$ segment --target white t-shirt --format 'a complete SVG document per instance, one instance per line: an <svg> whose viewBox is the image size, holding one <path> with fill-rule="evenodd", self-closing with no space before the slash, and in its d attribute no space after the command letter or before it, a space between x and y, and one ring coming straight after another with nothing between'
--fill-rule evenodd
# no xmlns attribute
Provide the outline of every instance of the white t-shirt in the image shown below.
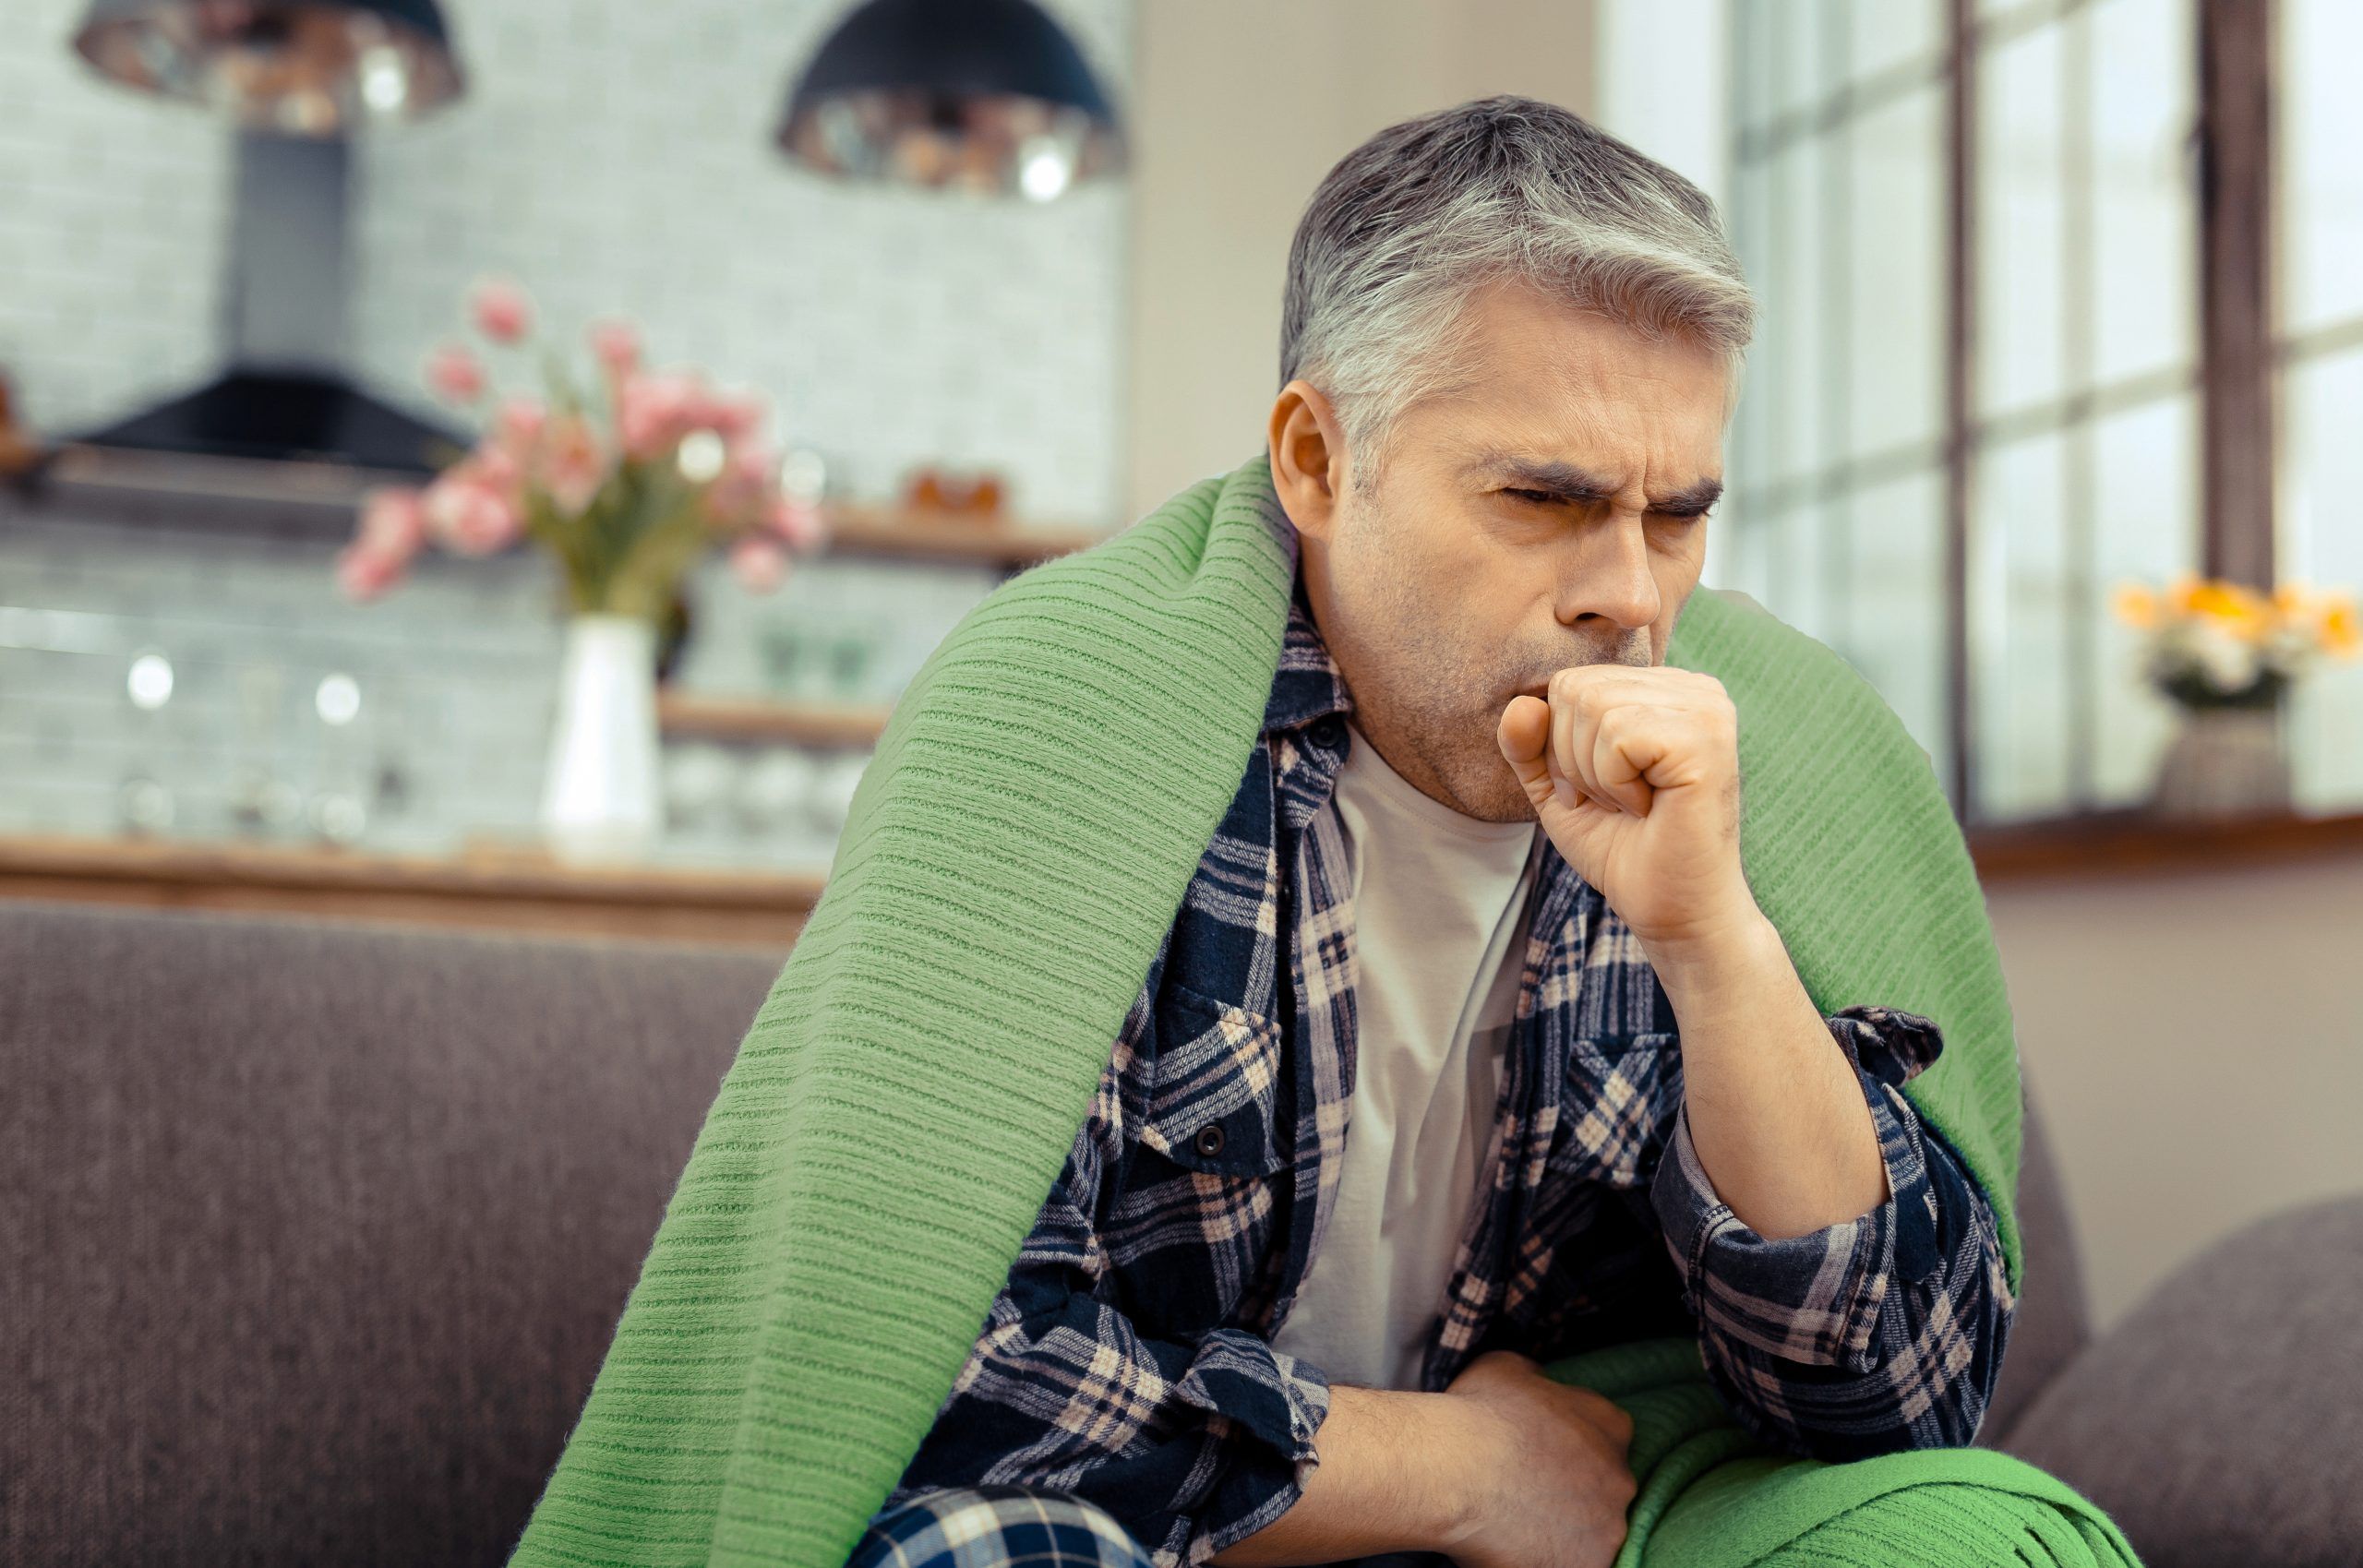
<svg viewBox="0 0 2363 1568"><path fill-rule="evenodd" d="M1428 796L1395 772L1356 726L1331 801L1347 845L1354 903L1356 1070L1335 1208L1299 1293L1271 1343L1342 1382L1416 1390L1426 1340L1440 1311L1469 1213L1492 1168L1500 1075L1520 977L1528 899L1542 831L1535 821L1493 823L1468 817Z"/></svg>

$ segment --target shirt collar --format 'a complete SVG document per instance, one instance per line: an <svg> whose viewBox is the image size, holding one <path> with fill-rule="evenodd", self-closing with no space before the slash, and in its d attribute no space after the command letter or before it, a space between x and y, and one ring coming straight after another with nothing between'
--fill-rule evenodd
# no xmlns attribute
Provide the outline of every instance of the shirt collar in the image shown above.
<svg viewBox="0 0 2363 1568"><path fill-rule="evenodd" d="M1303 726L1330 714L1348 715L1353 711L1352 698L1321 636L1306 595L1301 552L1290 551L1297 556L1283 647L1276 670L1263 723L1264 735Z"/></svg>

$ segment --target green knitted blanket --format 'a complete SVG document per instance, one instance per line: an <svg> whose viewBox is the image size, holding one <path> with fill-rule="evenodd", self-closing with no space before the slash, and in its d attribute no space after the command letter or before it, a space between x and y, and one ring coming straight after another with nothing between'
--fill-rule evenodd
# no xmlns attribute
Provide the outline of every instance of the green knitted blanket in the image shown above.
<svg viewBox="0 0 2363 1568"><path fill-rule="evenodd" d="M1263 456L1190 487L1122 533L1005 581L955 626L908 685L856 791L826 887L719 1088L584 1409L513 1559L521 1564L782 1563L839 1568L930 1426L1073 1142L1121 1023L1246 765L1278 657L1292 580L1284 522ZM1962 1154L1998 1215L2011 1285L2019 1286L2020 1087L2011 1023L1981 890L1927 755L1850 665L1745 598L1701 587L1685 603L1668 662L1718 676L1741 712L1744 870L1821 1010L1877 1001L1933 1017L1948 1047L1905 1091Z"/></svg>

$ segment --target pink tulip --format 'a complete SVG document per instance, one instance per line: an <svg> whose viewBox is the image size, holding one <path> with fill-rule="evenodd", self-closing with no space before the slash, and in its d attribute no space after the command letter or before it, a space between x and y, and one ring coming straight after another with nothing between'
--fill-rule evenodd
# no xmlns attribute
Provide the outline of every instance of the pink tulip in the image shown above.
<svg viewBox="0 0 2363 1568"><path fill-rule="evenodd" d="M537 399L512 396L502 404L496 420L496 439L519 457L530 454L542 434L547 420L546 409Z"/></svg>
<svg viewBox="0 0 2363 1568"><path fill-rule="evenodd" d="M524 473L518 457L505 447L495 443L478 447L462 465L467 476L492 490L512 505L522 504Z"/></svg>
<svg viewBox="0 0 2363 1568"><path fill-rule="evenodd" d="M340 551L334 567L340 589L348 598L364 602L378 597L404 577L409 557L373 546L364 541L356 541Z"/></svg>
<svg viewBox="0 0 2363 1568"><path fill-rule="evenodd" d="M478 401L486 385L484 369L474 355L464 344L450 343L441 346L430 356L426 375L427 383L439 395L455 403L469 404Z"/></svg>
<svg viewBox="0 0 2363 1568"><path fill-rule="evenodd" d="M641 352L641 341L636 329L627 322L612 320L599 323L591 329L591 340L594 353L610 376L619 379L629 376L638 368Z"/></svg>
<svg viewBox="0 0 2363 1568"><path fill-rule="evenodd" d="M425 542L426 521L420 488L408 486L376 486L366 493L355 543L361 549L393 559L397 564L407 561Z"/></svg>
<svg viewBox="0 0 2363 1568"><path fill-rule="evenodd" d="M622 384L619 395L618 434L626 454L635 460L649 461L668 455L692 427L702 407L702 393L694 377L681 372L632 377Z"/></svg>
<svg viewBox="0 0 2363 1568"><path fill-rule="evenodd" d="M830 535L826 517L817 504L781 493L771 499L763 521L764 527L799 554L810 553L822 545Z"/></svg>
<svg viewBox="0 0 2363 1568"><path fill-rule="evenodd" d="M779 472L780 456L769 442L755 439L739 441L729 448L726 462L726 473L757 485L768 485L774 482Z"/></svg>
<svg viewBox="0 0 2363 1568"><path fill-rule="evenodd" d="M462 556L488 555L515 540L522 531L522 517L496 488L475 478L448 473L428 485L424 501L429 533L448 549Z"/></svg>
<svg viewBox="0 0 2363 1568"><path fill-rule="evenodd" d="M539 456L538 477L564 514L580 514L598 493L610 473L608 455L596 432L581 415L563 415L549 422L548 437Z"/></svg>
<svg viewBox="0 0 2363 1568"><path fill-rule="evenodd" d="M761 523L767 493L763 481L728 469L707 486L702 501L704 515L711 521L731 530Z"/></svg>
<svg viewBox="0 0 2363 1568"><path fill-rule="evenodd" d="M789 568L788 555L775 543L760 535L750 534L740 539L730 550L729 564L734 573L744 585L755 592L767 592L776 588L786 577Z"/></svg>
<svg viewBox="0 0 2363 1568"><path fill-rule="evenodd" d="M504 343L515 343L526 334L531 317L530 302L522 291L511 283L498 280L481 282L474 294L475 323L488 339Z"/></svg>
<svg viewBox="0 0 2363 1568"><path fill-rule="evenodd" d="M727 441L736 442L747 439L762 423L768 413L768 403L761 394L749 393L734 397L725 397L714 399L707 413L712 425Z"/></svg>

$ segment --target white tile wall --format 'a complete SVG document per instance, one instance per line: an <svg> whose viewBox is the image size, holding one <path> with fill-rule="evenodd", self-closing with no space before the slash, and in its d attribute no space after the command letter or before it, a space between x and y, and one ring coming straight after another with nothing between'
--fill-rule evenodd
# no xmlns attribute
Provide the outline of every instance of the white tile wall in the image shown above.
<svg viewBox="0 0 2363 1568"><path fill-rule="evenodd" d="M554 577L542 557L522 552L478 562L427 555L396 591L366 606L345 603L332 585L333 545L250 539L77 515L0 510L0 832L110 833L126 829L126 786L136 778L159 782L173 798L169 837L310 840L320 837L310 814L325 796L355 795L367 813L359 844L396 852L449 853L474 840L534 838L561 650ZM677 675L683 684L723 692L762 692L773 683L770 650L784 636L808 651L852 639L874 649L854 686L831 685L824 664L805 696L890 703L942 637L998 580L991 569L936 569L822 557L800 563L774 593L749 593L715 561L690 586L695 631ZM725 809L672 830L658 852L663 859L821 868L830 861L836 821L798 808L743 819L735 810L756 752L727 747ZM305 808L298 820L260 827L239 820L235 802L257 772L279 782ZM170 699L152 712L135 706L126 691L134 660L161 653L174 671ZM341 728L322 723L315 701L321 681L342 673L361 688L360 716Z"/></svg>
<svg viewBox="0 0 2363 1568"><path fill-rule="evenodd" d="M1087 185L1050 205L834 185L790 168L769 139L796 68L843 13L841 0L448 0L470 95L426 124L371 137L356 150L349 365L383 397L428 407L419 370L435 343L464 334L465 291L487 273L522 283L540 307L540 337L590 371L582 328L608 315L638 321L656 365L689 365L771 399L776 436L825 455L839 494L882 500L922 461L998 468L1020 515L1112 528L1119 519L1124 186ZM177 833L231 832L231 801L246 770L261 766L304 793L375 787L390 760L408 786L373 810L364 842L388 848L447 849L473 835L530 832L551 712L559 639L540 560L426 561L396 594L356 612L332 590L332 548L46 512L0 511L0 830L112 831L125 777L148 772L172 788ZM232 132L195 108L149 100L97 80L66 44L81 0L7 0L0 37L0 360L36 430L68 435L202 381L221 365L220 290L234 180ZM788 640L867 637L874 647L862 694L889 700L996 574L884 563L819 561L760 601L712 565L697 583L699 629L681 673L686 685L758 690ZM672 856L825 865L828 832L778 824L676 834ZM1128 77L1132 0L1050 0L1122 107ZM124 697L128 662L148 648L168 653L178 683L162 713L141 714ZM330 670L362 682L364 720L333 735L310 715L310 693ZM494 358L498 386L535 390L536 366Z"/></svg>

